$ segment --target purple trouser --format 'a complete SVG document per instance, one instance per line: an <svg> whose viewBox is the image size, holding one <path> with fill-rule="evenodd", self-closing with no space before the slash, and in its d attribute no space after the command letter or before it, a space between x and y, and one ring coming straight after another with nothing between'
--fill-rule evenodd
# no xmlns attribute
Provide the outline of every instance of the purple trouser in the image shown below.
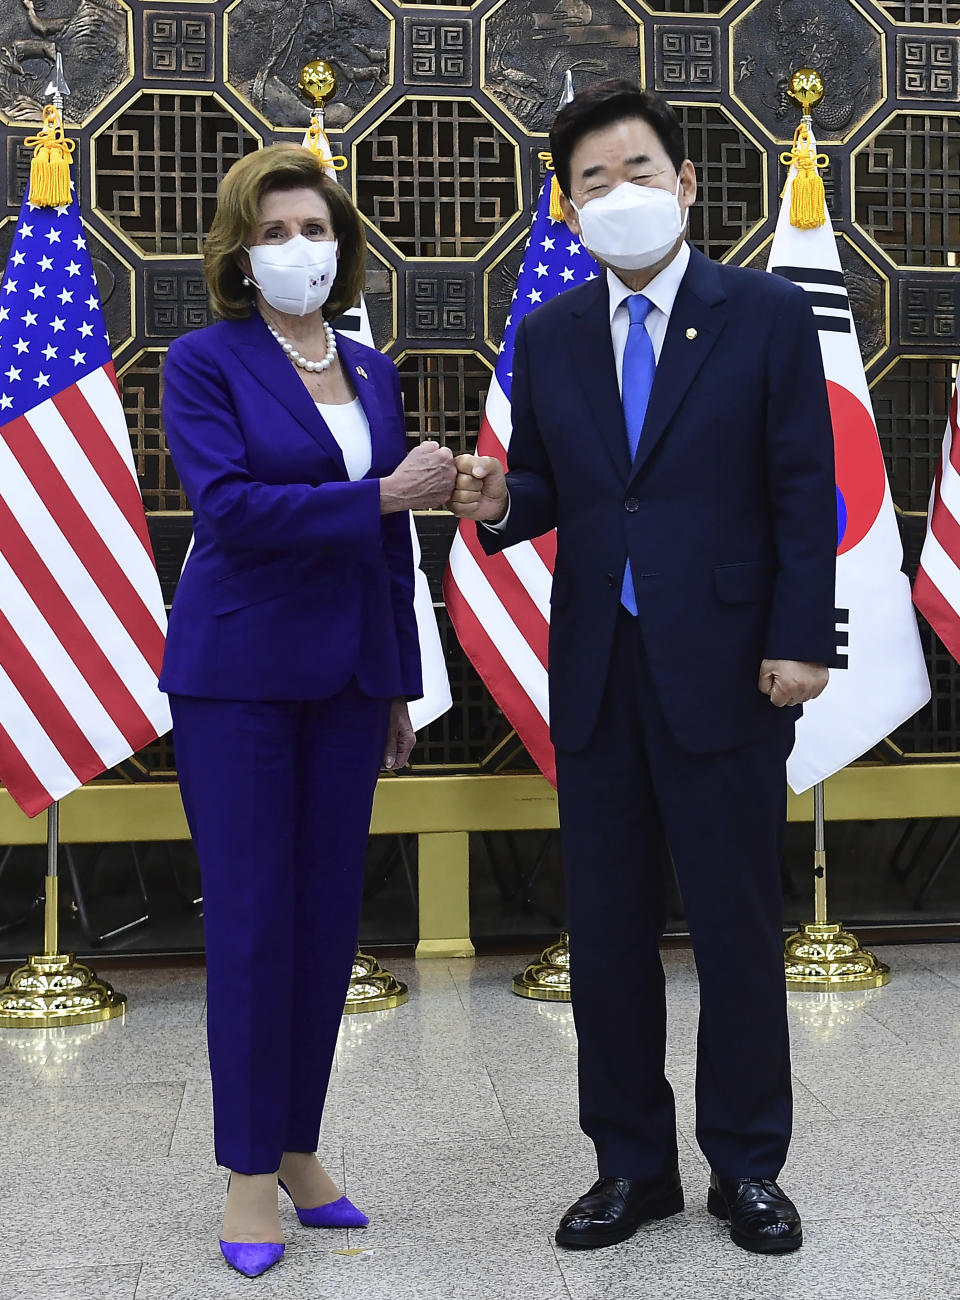
<svg viewBox="0 0 960 1300"><path fill-rule="evenodd" d="M182 798L202 870L207 967L208 1041L213 1089L216 1158L219 1164L246 1175L276 1171L284 1151L316 1151L323 1108L358 933L365 855L374 790L384 753L389 701L367 697L353 684L333 698L316 701L230 701L173 695L174 739Z"/></svg>

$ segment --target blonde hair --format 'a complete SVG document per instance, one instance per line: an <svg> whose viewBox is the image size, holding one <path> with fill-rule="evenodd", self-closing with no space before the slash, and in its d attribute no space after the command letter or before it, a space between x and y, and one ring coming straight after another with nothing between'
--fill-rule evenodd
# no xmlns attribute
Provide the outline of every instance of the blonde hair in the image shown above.
<svg viewBox="0 0 960 1300"><path fill-rule="evenodd" d="M328 319L335 319L357 303L365 283L366 241L361 217L345 189L325 173L318 157L309 150L293 143L276 143L241 158L231 168L221 183L216 214L203 246L204 269L214 313L221 318L237 320L251 315L255 291L244 283L244 274L237 257L257 234L260 203L267 193L298 188L311 188L327 202L340 254L337 276L322 313Z"/></svg>

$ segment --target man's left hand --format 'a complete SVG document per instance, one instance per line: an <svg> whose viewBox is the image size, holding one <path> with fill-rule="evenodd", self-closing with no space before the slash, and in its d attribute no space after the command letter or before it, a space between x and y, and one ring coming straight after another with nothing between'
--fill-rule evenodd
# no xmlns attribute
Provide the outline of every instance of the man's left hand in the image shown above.
<svg viewBox="0 0 960 1300"><path fill-rule="evenodd" d="M398 699L391 702L387 739L383 765L389 771L401 769L406 765L415 743L416 735L411 725L406 700Z"/></svg>
<svg viewBox="0 0 960 1300"><path fill-rule="evenodd" d="M765 659L760 668L759 688L776 707L789 707L803 704L818 697L826 687L829 679L829 670L825 665L798 661Z"/></svg>

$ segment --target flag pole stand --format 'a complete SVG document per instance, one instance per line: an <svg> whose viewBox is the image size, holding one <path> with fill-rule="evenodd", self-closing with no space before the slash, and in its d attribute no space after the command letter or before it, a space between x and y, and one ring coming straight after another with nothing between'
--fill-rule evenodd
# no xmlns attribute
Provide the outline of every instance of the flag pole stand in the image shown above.
<svg viewBox="0 0 960 1300"><path fill-rule="evenodd" d="M542 1001L571 1002L569 934L563 931L559 939L544 950L539 959L530 963L523 972L514 977L512 989L519 996Z"/></svg>
<svg viewBox="0 0 960 1300"><path fill-rule="evenodd" d="M353 1014L393 1009L406 1003L409 998L408 986L380 966L376 958L358 950L353 963L344 1014Z"/></svg>
<svg viewBox="0 0 960 1300"><path fill-rule="evenodd" d="M58 910L59 804L55 802L47 811L47 871L45 879L44 949L43 955L29 957L26 964L13 971L0 991L0 1028L55 1028L89 1024L109 1020L125 1013L126 998L96 976L91 968L75 960L74 954L59 953Z"/></svg>
<svg viewBox="0 0 960 1300"><path fill-rule="evenodd" d="M571 996L569 934L563 930L558 940L544 949L539 958L528 964L524 971L515 976L512 985L513 992L518 996L540 1001L570 1003ZM557 106L559 111L575 98L572 69L566 69L562 92ZM554 176L551 199L551 218L560 219L553 211L553 201L559 202L559 190ZM553 167L549 155L540 155L548 159L548 166Z"/></svg>
<svg viewBox="0 0 960 1300"><path fill-rule="evenodd" d="M804 925L785 942L785 967L787 988L791 991L830 992L878 988L890 982L890 969L870 952L861 948L858 939L839 925L827 921L827 905L824 785L819 782L814 788L814 824L815 840L814 863L815 893L814 922Z"/></svg>
<svg viewBox="0 0 960 1300"><path fill-rule="evenodd" d="M344 1015L389 1010L405 1004L410 997L407 985L382 968L374 957L358 950L354 959L344 1010ZM338 161L333 158L325 132L325 106L336 94L338 86L336 70L326 59L315 59L303 65L296 89L311 108L311 122L308 130L309 148L319 155L325 167L337 169Z"/></svg>

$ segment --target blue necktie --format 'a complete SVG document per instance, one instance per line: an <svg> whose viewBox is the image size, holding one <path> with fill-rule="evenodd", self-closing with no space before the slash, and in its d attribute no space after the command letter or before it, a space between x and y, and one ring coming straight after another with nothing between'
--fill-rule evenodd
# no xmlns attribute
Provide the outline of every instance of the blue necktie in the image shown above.
<svg viewBox="0 0 960 1300"><path fill-rule="evenodd" d="M653 303L642 294L633 294L627 300L630 323L623 359L622 378L622 399L631 463L636 458L656 369L656 359L652 341L644 323ZM621 603L635 617L638 612L630 562L628 557L621 592Z"/></svg>

